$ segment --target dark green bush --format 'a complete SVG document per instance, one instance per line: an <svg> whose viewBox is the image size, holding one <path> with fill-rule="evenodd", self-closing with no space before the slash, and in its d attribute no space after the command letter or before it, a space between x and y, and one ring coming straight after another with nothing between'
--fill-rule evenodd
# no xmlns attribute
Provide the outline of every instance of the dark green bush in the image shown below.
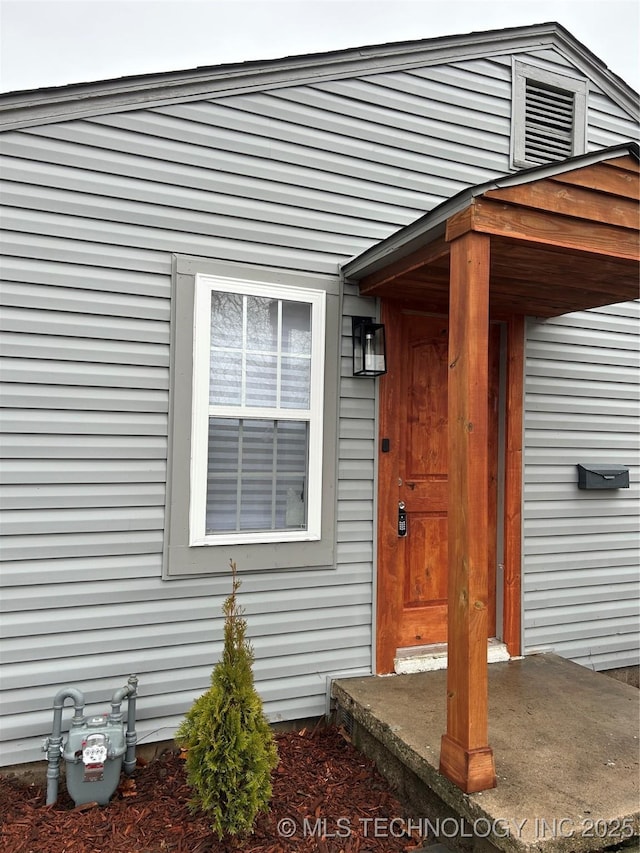
<svg viewBox="0 0 640 853"><path fill-rule="evenodd" d="M235 597L241 582L237 578L235 563L231 563L232 577L232 592L225 602L223 609L225 618L223 655L212 671L210 689L197 699L183 721L176 735L176 740L187 752L186 762L187 780L193 792L191 810L202 810L210 817L212 829L220 840L226 835L241 835L251 832L257 815L268 810L272 793L271 775L278 762L276 743L263 711L262 703L254 685L252 667L254 657L252 647L246 639L246 621Z"/></svg>

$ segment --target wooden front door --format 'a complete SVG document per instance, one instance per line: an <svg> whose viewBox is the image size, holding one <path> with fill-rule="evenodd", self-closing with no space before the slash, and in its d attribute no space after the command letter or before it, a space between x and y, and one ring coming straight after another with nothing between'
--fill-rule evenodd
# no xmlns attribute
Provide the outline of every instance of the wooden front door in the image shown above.
<svg viewBox="0 0 640 853"><path fill-rule="evenodd" d="M378 581L377 672L392 672L396 649L446 642L448 581L447 561L448 453L447 415L448 349L448 325L446 317L428 315L386 304L383 318L386 325L389 372L381 379L380 416ZM489 636L495 636L495 611L499 328L491 333L490 376L490 436L490 480L487 497L478 494L478 500L488 500L490 525L489 574L491 579L488 600ZM399 510L403 503L406 516L406 536L399 535Z"/></svg>

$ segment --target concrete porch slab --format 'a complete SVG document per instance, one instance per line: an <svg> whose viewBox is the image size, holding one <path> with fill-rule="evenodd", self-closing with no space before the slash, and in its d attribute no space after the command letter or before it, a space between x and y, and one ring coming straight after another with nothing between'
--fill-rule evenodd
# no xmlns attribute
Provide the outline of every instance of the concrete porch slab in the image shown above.
<svg viewBox="0 0 640 853"><path fill-rule="evenodd" d="M438 773L440 739L446 728L446 670L401 675L360 677L335 681L332 695L353 726L354 743L377 762L382 772L395 784L410 807L418 829L440 830L438 840L454 848L478 851L501 850L522 853L561 853L605 850L626 843L637 846L640 829L639 751L639 690L549 653L489 666L489 740L494 752L498 783L497 788L468 796Z"/></svg>

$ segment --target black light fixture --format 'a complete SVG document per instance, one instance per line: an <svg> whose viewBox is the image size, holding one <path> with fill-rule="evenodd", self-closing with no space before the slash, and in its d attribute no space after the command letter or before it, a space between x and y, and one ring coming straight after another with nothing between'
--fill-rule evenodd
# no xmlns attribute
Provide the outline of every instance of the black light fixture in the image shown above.
<svg viewBox="0 0 640 853"><path fill-rule="evenodd" d="M387 373L386 360L385 330L383 324L375 322L374 318L368 317L352 317L353 364L353 376L374 377Z"/></svg>

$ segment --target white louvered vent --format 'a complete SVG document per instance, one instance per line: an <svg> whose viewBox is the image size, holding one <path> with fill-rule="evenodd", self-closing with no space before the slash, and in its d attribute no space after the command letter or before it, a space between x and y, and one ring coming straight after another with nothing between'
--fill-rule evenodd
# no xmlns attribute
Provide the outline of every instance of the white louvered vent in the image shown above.
<svg viewBox="0 0 640 853"><path fill-rule="evenodd" d="M588 86L586 78L557 73L516 60L514 64L513 91L511 164L514 169L531 167L562 160L584 153L586 149L587 105Z"/></svg>
<svg viewBox="0 0 640 853"><path fill-rule="evenodd" d="M574 93L548 87L529 79L526 84L525 158L530 163L543 163L564 159L571 156L573 152L574 120Z"/></svg>

